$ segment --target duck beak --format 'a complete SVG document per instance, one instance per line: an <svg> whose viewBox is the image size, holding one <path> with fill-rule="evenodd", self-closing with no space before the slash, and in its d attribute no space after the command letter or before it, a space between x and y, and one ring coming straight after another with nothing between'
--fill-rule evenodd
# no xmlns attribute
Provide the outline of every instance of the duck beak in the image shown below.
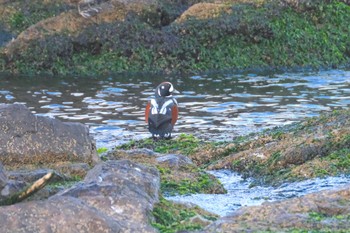
<svg viewBox="0 0 350 233"><path fill-rule="evenodd" d="M172 93L179 94L181 93L177 90L175 89L174 89Z"/></svg>

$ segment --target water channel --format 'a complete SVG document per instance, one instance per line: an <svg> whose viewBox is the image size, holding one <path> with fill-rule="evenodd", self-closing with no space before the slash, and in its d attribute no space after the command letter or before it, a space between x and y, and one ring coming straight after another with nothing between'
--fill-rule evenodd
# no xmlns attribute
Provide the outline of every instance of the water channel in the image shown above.
<svg viewBox="0 0 350 233"><path fill-rule="evenodd" d="M25 104L35 114L58 118L63 121L80 122L88 126L97 143L97 147L111 148L134 139L150 137L144 122L144 108L148 100L153 94L155 86L164 80L171 81L180 94L175 95L179 103L180 116L174 131L174 136L181 133L190 133L202 139L230 141L234 137L247 134L276 126L280 126L299 121L307 117L317 116L321 113L335 109L348 108L350 104L350 70L330 70L329 71L288 73L249 73L239 74L219 73L197 76L168 76L139 74L106 76L97 78L93 77L17 77L0 74L0 103L18 103ZM322 183L326 182L328 187L335 187L350 182L349 178L342 177L319 181L309 181L305 184L295 184L294 190L290 196L308 193L307 190L316 191L323 187ZM237 182L233 186L242 185L237 189L242 189L257 193L262 192L249 189L239 176L222 171L215 174L226 184ZM228 208L223 207L218 214L225 214L244 204L241 198L237 203L232 202ZM262 199L252 197L247 205L260 203ZM267 199L276 200L287 197L283 196L267 195ZM210 203L205 197L203 203ZM276 193L275 189L266 193Z"/></svg>

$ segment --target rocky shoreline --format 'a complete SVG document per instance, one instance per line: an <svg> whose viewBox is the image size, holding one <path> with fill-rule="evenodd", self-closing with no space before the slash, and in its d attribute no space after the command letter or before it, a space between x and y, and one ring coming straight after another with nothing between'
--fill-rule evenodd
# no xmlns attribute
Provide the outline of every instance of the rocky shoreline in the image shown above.
<svg viewBox="0 0 350 233"><path fill-rule="evenodd" d="M334 191L324 191L282 201L267 203L260 206L242 207L231 215L219 218L196 207L180 205L164 200L161 196L196 192L215 193L225 193L222 185L213 177L205 175L205 169L228 167L254 177L279 174L282 178L278 182L290 180L291 174L297 175L298 170L301 179L324 175L349 174L350 149L346 139L350 136L349 111L345 110L323 115L317 118L308 119L296 125L265 132L258 136L242 139L224 145L202 142L190 136L182 136L166 142L134 142L123 149L119 148L97 157L96 148L90 146L90 152L65 147L64 151L60 150L49 160L45 156L49 154L45 146L40 148L40 144L16 141L17 149L30 145L36 145L35 159L33 163L28 160L17 160L13 164L10 159L14 152L6 153L10 148L2 146L0 160L4 166L0 166L0 189L1 195L0 232L159 232L196 231L203 232L258 232L262 231L277 232L303 232L307 231L328 232L347 232L350 227L349 184ZM1 105L3 113L8 109L17 114L18 118L6 118L6 114L1 114L0 120L5 127L1 137L6 137L14 132L12 139L37 140L34 136L46 132L46 138L53 140L79 141L80 137L89 138L88 131L81 135L73 136L66 132L63 138L57 134L62 123L54 119L33 117L24 106L12 105ZM54 176L46 186L27 199L17 203L9 204L6 200L49 172L53 172ZM293 156L287 156L291 150L298 151L309 143L315 143L323 149L322 134L330 136L330 131L337 138L334 142L328 136L327 141L334 145L326 150L313 150L318 155L310 155L309 150L293 153ZM282 148L285 139L289 142L284 153L283 151L273 167L268 158L274 154L271 148ZM28 131L28 126L34 125L38 126L47 120L54 130L47 133L44 127L35 127ZM249 174L236 161L246 164L252 164L259 165L260 171L251 166L245 169L252 170ZM83 143L73 145L84 148L94 142L91 138ZM308 173L308 169L315 171L329 168L328 173ZM299 138L304 138L302 148L300 143L295 147L293 142L300 142ZM289 165L291 172L284 177L283 173ZM161 153L153 152L161 147L166 150ZM26 152L16 158L27 156L32 153ZM297 155L304 155L302 162ZM258 148L262 156L256 156ZM27 119L24 128L22 119ZM36 137L39 143L41 137ZM255 164L254 159L260 159ZM87 126L78 125L83 128Z"/></svg>
<svg viewBox="0 0 350 233"><path fill-rule="evenodd" d="M237 70L256 68L270 69L290 67L309 67L316 68L349 66L350 62L349 24L350 18L350 3L346 0L333 1L325 0L283 0L275 1L263 0L215 1L207 0L177 1L166 0L162 1L152 0L121 1L117 0L92 1L93 8L89 11L95 13L89 17L82 13L82 8L89 8L81 1L56 0L43 2L37 0L29 2L15 1L0 1L0 23L3 32L0 41L0 71L23 74L90 75L103 75L123 72L192 73L206 72L216 70Z"/></svg>

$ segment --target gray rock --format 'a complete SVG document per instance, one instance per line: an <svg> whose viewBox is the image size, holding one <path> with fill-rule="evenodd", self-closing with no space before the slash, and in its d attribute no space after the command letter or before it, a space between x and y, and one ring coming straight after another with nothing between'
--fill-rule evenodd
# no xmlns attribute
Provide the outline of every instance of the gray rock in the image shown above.
<svg viewBox="0 0 350 233"><path fill-rule="evenodd" d="M112 233L117 232L121 232L121 226L113 219L97 209L92 208L83 201L77 198L60 196L46 201L37 201L22 203L10 206L4 206L0 208L0 232L5 233L33 233L56 232L64 233L73 232L85 233L92 232L108 232Z"/></svg>
<svg viewBox="0 0 350 233"><path fill-rule="evenodd" d="M8 175L8 178L13 180L27 182L25 183L30 184L36 181L44 176L48 173L54 171L51 169L42 169L32 170L28 170L20 169L22 170L9 171L7 175ZM55 174L51 181L59 181L64 180L64 177L63 177L59 174L55 172Z"/></svg>
<svg viewBox="0 0 350 233"><path fill-rule="evenodd" d="M18 192L23 190L27 185L25 182L19 181L9 180L4 188L1 190L0 195L0 201L2 201L10 197L14 194Z"/></svg>
<svg viewBox="0 0 350 233"><path fill-rule="evenodd" d="M106 163L101 163L96 166L89 172L83 182L57 195L72 196L83 200L93 207L98 209L113 218L121 224L125 230L127 229L133 232L156 232L153 228L148 225L149 215L153 208L153 205L159 200L158 194L160 186L160 179L158 171L156 169L143 166L126 160L120 161L110 161Z"/></svg>
<svg viewBox="0 0 350 233"><path fill-rule="evenodd" d="M7 174L6 176L5 170L1 162L0 163L0 191L6 186L7 182Z"/></svg>
<svg viewBox="0 0 350 233"><path fill-rule="evenodd" d="M31 201L10 206L4 206L0 207L0 232L4 233L11 232L61 232L139 232L158 232L148 224L150 211L153 209L153 205L158 201L158 195L160 183L159 173L156 169L143 166L126 160L121 161L114 161L104 162L97 165L89 172L83 182L77 184L67 190L61 192L44 201Z"/></svg>
<svg viewBox="0 0 350 233"><path fill-rule="evenodd" d="M2 104L0 107L0 129L2 133L0 135L0 161L7 165L26 164L40 164L60 162L65 161L91 163L96 163L99 159L96 152L95 143L89 134L88 128L82 124L78 123L64 123L58 120L32 114L24 105L16 104Z"/></svg>
<svg viewBox="0 0 350 233"><path fill-rule="evenodd" d="M169 154L156 158L157 162L161 164L165 164L169 167L178 169L178 168L190 165L193 165L193 163L191 159L183 155L175 154Z"/></svg>

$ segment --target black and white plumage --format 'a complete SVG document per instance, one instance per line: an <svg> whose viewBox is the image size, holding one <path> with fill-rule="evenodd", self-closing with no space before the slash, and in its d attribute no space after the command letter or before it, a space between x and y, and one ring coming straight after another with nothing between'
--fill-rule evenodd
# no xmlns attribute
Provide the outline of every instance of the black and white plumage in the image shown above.
<svg viewBox="0 0 350 233"><path fill-rule="evenodd" d="M159 85L158 85L155 91L155 96L148 103L146 107L145 116L145 120L148 124L148 128L153 138L171 138L171 134L174 126L178 118L178 105L176 99L172 95L172 93L178 93L170 82L163 82Z"/></svg>

